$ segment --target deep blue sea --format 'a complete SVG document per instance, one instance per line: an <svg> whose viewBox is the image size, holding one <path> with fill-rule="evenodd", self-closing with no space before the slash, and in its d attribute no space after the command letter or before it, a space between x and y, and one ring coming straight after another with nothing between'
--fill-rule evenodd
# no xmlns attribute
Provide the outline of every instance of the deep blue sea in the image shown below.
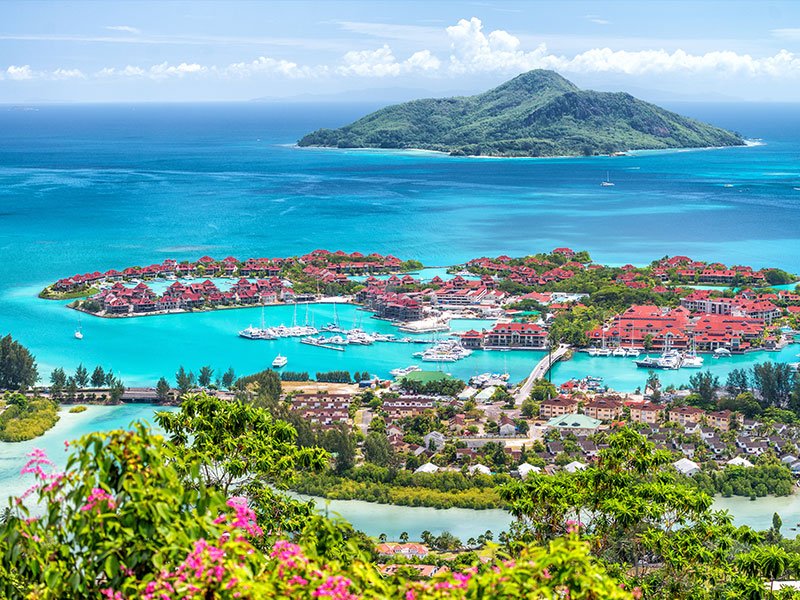
<svg viewBox="0 0 800 600"><path fill-rule="evenodd" d="M101 105L0 107L0 333L11 333L35 352L45 378L55 365L72 369L80 362L114 368L130 385L151 383L157 376L174 374L180 363L195 369L207 363L221 370L232 364L239 374L264 368L279 351L289 357L287 369L315 371L341 368L368 370L385 376L390 368L411 364L411 346L394 345L336 353L284 341L258 343L237 338L235 331L261 320L259 309L126 320L83 319L84 341L72 338L78 315L59 304L34 297L45 284L68 274L154 262L169 258L283 256L321 248L390 253L442 266L482 255L518 255L565 246L589 250L596 261L646 263L667 253L800 271L800 112L797 105L722 104L676 105L669 107L763 141L755 147L712 150L638 153L627 157L574 159L501 159L455 158L427 152L349 151L294 148L293 143L310 129L339 126L377 107L368 105L243 103L178 105ZM619 389L631 390L640 385L640 375L628 361L614 364L586 358L559 365L553 378L600 374ZM505 369L521 379L538 357L527 353L479 353L447 369L458 375ZM265 311L268 324L290 323L292 309L278 308ZM376 331L389 328L351 310L344 317ZM310 315L318 325L331 319L331 307L319 306ZM617 186L599 187L607 172ZM780 359L791 360L797 352L790 348ZM706 361L722 373L722 361Z"/></svg>

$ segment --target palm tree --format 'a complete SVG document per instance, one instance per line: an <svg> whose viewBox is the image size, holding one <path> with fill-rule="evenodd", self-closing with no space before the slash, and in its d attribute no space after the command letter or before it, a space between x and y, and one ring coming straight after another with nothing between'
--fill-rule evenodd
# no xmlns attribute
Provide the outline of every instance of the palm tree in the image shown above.
<svg viewBox="0 0 800 600"><path fill-rule="evenodd" d="M409 538L409 534L405 531L404 531L400 533L399 539L401 543L405 543L408 542Z"/></svg>

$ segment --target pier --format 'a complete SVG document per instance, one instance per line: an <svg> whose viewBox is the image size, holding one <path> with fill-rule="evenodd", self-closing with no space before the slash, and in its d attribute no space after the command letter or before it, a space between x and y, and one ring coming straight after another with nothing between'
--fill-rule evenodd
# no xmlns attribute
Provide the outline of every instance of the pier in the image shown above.
<svg viewBox="0 0 800 600"><path fill-rule="evenodd" d="M556 349L546 355L536 364L528 377L518 390L515 396L515 402L519 405L528 397L535 381L544 378L552 366L562 358L572 348L567 344L560 344Z"/></svg>

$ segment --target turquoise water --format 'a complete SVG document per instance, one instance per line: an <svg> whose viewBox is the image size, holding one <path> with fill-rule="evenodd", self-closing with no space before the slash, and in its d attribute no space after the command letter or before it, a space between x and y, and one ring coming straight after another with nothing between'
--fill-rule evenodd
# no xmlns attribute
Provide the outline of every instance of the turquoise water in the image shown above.
<svg viewBox="0 0 800 600"><path fill-rule="evenodd" d="M587 375L604 376L604 383L619 391L629 392L639 388L643 389L648 375L648 370L636 367L631 358L615 357L592 357L585 352L575 353L571 360L557 363L553 368L552 375L553 382L560 383L572 378L581 378ZM729 372L739 368L749 368L758 363L769 361L795 363L799 362L800 345L792 344L777 352L756 352L716 359L707 354L703 354L704 362L704 369L658 370L658 375L663 386L687 384L691 375L699 371L709 370L719 377L723 385Z"/></svg>
<svg viewBox="0 0 800 600"><path fill-rule="evenodd" d="M688 105L671 107L766 141L761 146L720 150L642 153L619 158L512 160L454 158L430 153L297 149L291 143L308 130L342 124L374 107L359 105L289 106L253 103L236 105L40 106L33 110L0 108L0 333L8 332L33 349L45 378L53 367L102 364L123 376L129 385L150 384L157 376L174 374L180 363L196 370L203 363L244 373L265 367L279 351L289 357L289 369L315 371L344 368L384 375L392 368L412 364L411 348L389 344L337 353L287 342L255 343L235 338L236 330L261 320L258 309L111 321L83 318L84 341L73 340L78 314L34 296L45 284L68 274L203 255L276 256L302 253L319 247L389 253L441 266L483 255L517 255L564 246L588 249L597 260L615 264L644 263L669 253L757 266L777 265L800 273L800 228L799 193L800 112L792 105ZM520 380L538 358L537 353L476 353L466 361L441 367L457 375L506 370ZM594 374L627 390L640 386L641 373L627 363L578 359L557 367L555 379ZM291 314L270 308L269 322L291 322ZM365 328L385 332L391 327L363 318ZM607 170L618 184L613 188L598 187ZM331 317L323 307L317 307L316 323ZM720 361L708 365L722 372L728 367ZM765 356L732 359L737 361L764 360ZM444 273L437 269L422 272L426 277ZM664 375L688 379L688 372Z"/></svg>
<svg viewBox="0 0 800 600"><path fill-rule="evenodd" d="M106 406L87 406L87 410L81 413L70 414L67 407L62 407L58 423L42 436L29 441L14 443L0 442L0 506L5 506L5 497L21 495L33 482L31 475L21 476L20 471L27 460L26 455L36 448L43 449L59 471L66 465L67 453L64 442L72 441L92 432L126 428L134 421L142 421L155 425L154 412L158 410L176 410L171 407L157 407L153 405L140 404L136 405Z"/></svg>

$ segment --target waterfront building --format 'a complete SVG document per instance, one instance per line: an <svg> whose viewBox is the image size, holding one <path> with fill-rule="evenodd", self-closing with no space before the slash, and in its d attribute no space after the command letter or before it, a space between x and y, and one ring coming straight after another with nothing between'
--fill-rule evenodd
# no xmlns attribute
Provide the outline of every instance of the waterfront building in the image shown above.
<svg viewBox="0 0 800 600"><path fill-rule="evenodd" d="M534 323L498 323L490 330L484 334L484 348L518 348L541 349L547 347L547 331L540 326Z"/></svg>

